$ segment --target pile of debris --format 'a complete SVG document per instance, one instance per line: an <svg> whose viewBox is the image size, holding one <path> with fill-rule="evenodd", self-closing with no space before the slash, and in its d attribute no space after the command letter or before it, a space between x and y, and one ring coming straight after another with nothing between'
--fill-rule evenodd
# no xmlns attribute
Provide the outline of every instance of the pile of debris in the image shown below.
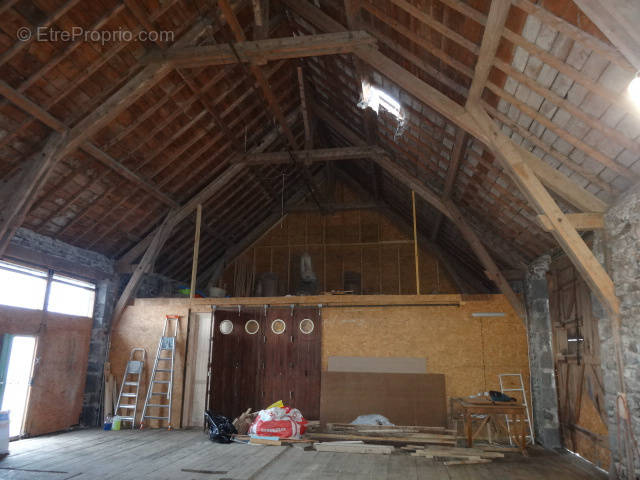
<svg viewBox="0 0 640 480"><path fill-rule="evenodd" d="M352 423L326 423L321 430L319 422L305 422L305 429L293 438L284 438L280 436L266 436L267 428L261 430L255 428L259 423L258 413L252 413L248 410L234 420L233 424L239 433L233 436L233 441L256 445L265 445L276 446L285 445L322 452L354 453L387 455L394 454L409 454L413 456L428 458L448 466L491 462L494 458L504 458L504 452L516 451L518 449L487 446L475 448L462 448L457 446L458 440L456 431L442 427L416 426L399 426L391 424L386 418L378 416L385 421L376 420L375 424L360 424L361 416ZM272 427L276 425L270 421L264 425Z"/></svg>

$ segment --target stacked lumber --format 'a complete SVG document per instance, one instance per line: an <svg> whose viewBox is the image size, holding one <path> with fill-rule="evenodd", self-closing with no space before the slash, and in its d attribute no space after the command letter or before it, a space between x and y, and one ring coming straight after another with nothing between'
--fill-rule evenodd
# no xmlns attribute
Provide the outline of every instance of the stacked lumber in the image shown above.
<svg viewBox="0 0 640 480"><path fill-rule="evenodd" d="M380 434L407 433L424 433L447 434L455 435L457 430L455 430L437 426L422 426L370 425L364 425L345 423L327 423L327 429L332 432L379 432Z"/></svg>
<svg viewBox="0 0 640 480"><path fill-rule="evenodd" d="M315 440L338 441L361 441L368 444L405 445L410 444L423 445L427 444L456 446L456 437L454 432L441 427L411 426L395 426L361 425L331 423L327 425L328 433L308 432L306 436Z"/></svg>
<svg viewBox="0 0 640 480"><path fill-rule="evenodd" d="M358 454L378 454L389 455L394 451L395 447L386 445L365 444L363 441L337 441L333 442L318 442L314 443L314 450L321 452L355 453Z"/></svg>
<svg viewBox="0 0 640 480"><path fill-rule="evenodd" d="M500 452L490 451L480 448L435 447L426 447L418 445L403 446L402 450L413 450L412 456L429 458L442 463L447 466L452 465L487 463L491 462L494 458L504 458L504 453Z"/></svg>

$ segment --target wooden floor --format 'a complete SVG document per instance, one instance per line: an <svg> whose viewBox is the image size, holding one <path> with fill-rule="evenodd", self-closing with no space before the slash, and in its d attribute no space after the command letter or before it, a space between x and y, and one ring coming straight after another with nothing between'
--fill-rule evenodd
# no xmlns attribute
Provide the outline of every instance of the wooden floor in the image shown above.
<svg viewBox="0 0 640 480"><path fill-rule="evenodd" d="M106 432L99 430L82 430L73 432L18 441L10 443L10 455L0 461L0 478L25 480L154 479L204 479L211 480L234 479L242 480L355 479L435 479L520 479L604 479L608 477L589 464L571 455L562 455L534 448L528 458L514 453L488 464L455 466L447 467L435 464L429 459L409 456L405 454L381 455L363 455L307 451L291 447L255 446L236 444L226 445L214 444L200 431L169 431L163 430Z"/></svg>

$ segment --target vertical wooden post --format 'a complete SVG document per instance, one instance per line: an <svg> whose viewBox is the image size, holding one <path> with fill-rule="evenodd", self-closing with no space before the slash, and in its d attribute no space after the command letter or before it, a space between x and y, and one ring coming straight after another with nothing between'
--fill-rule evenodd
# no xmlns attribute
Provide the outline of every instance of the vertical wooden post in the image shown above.
<svg viewBox="0 0 640 480"><path fill-rule="evenodd" d="M194 298L196 288L197 272L198 262L199 248L201 227L202 215L202 205L198 203L196 214L195 236L194 240L192 268L191 277L190 294L190 298Z"/></svg>
<svg viewBox="0 0 640 480"><path fill-rule="evenodd" d="M411 191L412 199L412 205L413 227L414 251L415 266L416 282L416 294L420 295L420 285L419 262L417 235L416 208L415 197L415 191L413 190Z"/></svg>

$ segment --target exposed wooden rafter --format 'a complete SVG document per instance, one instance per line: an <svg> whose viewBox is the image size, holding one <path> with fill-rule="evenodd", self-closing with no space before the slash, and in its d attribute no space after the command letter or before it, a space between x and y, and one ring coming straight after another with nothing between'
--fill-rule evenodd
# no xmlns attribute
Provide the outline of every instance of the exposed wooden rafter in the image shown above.
<svg viewBox="0 0 640 480"><path fill-rule="evenodd" d="M408 92L445 117L487 145L488 139L485 132L479 128L478 123L465 108L455 102L390 59L374 49L362 46L353 53L368 63ZM515 148L544 184L562 198L583 211L590 212L604 212L607 208L606 203L580 186L521 146L513 144ZM339 23L306 0L281 0L288 8L322 31L327 32L336 32L345 31L344 27Z"/></svg>
<svg viewBox="0 0 640 480"><path fill-rule="evenodd" d="M391 160L385 153L374 155L373 160L385 171L405 185L409 190L413 190L424 200L452 221L456 226L472 249L479 261L484 267L486 276L495 283L508 300L517 314L524 320L525 313L521 299L514 293L508 282L504 277L483 244L474 231L467 223L461 211L449 200L443 200L434 192L427 187L418 179ZM336 117L329 112L316 106L316 110L321 117L343 133L346 139L361 146L366 142L353 132Z"/></svg>
<svg viewBox="0 0 640 480"><path fill-rule="evenodd" d="M271 88L267 79L259 66L255 65L250 65L249 67L263 94L271 111L282 129L286 137L290 147L296 149L297 143L293 134L286 121L285 116ZM239 22L228 0L218 0L218 5L224 16L237 42L246 42L246 36L243 28Z"/></svg>
<svg viewBox="0 0 640 480"><path fill-rule="evenodd" d="M135 293L144 274L154 267L153 266L157 257L173 229L179 221L178 210L172 209L166 216L162 223L155 232L149 246L146 250L140 262L133 272L128 282L120 296L115 306L110 329L114 330L120 319L125 308Z"/></svg>
<svg viewBox="0 0 640 480"><path fill-rule="evenodd" d="M461 162L464 157L468 140L468 134L462 129L458 128L455 140L451 154L451 159L447 171L447 175L445 179L445 183L442 195L443 199L448 199L451 194L459 168ZM437 237L444 217L441 213L439 213L431 233L431 238L434 242Z"/></svg>
<svg viewBox="0 0 640 480"><path fill-rule="evenodd" d="M168 64L178 67L191 68L207 66L237 64L239 61L254 65L263 65L270 61L326 55L350 53L359 46L376 44L376 39L364 31L354 31L328 34L278 38L255 41L240 41L232 45L228 44L222 44L187 47L149 54L142 62L149 64Z"/></svg>
<svg viewBox="0 0 640 480"><path fill-rule="evenodd" d="M554 226L553 234L602 303L613 313L619 312L619 303L614 291L612 281L537 177L540 173L528 164L529 157L537 157L515 144L499 130L485 111L476 104L462 107L388 58L366 47L360 47L355 53L399 86L483 142L502 162L503 166L538 213L547 215ZM289 8L322 31L329 32L343 31L344 27L320 10L304 0L282 0ZM594 196L583 190L578 199L574 197L572 204L581 203L583 208L586 203L600 204L599 208L586 210L594 212L604 212L604 206L600 200L589 202ZM483 44L480 49L480 57L484 56L483 49L494 48L491 44ZM555 192L565 198L562 192ZM566 179L569 184L574 182Z"/></svg>

